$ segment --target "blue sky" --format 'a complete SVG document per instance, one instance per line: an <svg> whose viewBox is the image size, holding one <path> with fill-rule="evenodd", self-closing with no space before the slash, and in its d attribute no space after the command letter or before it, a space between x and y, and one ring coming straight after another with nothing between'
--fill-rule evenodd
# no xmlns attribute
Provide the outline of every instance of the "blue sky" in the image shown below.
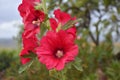
<svg viewBox="0 0 120 80"><path fill-rule="evenodd" d="M0 38L13 38L11 37L16 36L19 30L18 26L19 28L19 24L23 23L22 22L21 18L17 9L19 4L20 4L22 0L0 0Z"/></svg>

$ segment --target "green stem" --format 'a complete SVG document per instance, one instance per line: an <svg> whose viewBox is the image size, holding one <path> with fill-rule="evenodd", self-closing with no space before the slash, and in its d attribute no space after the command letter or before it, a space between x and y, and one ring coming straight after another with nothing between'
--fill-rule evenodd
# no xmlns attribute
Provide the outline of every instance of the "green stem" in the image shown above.
<svg viewBox="0 0 120 80"><path fill-rule="evenodd" d="M48 14L47 5L46 4L46 0L42 0L42 4L43 8L45 14ZM47 23L47 29L50 30L50 24L48 19L45 23L46 25Z"/></svg>
<svg viewBox="0 0 120 80"><path fill-rule="evenodd" d="M46 0L42 0L44 12L47 14L47 11Z"/></svg>

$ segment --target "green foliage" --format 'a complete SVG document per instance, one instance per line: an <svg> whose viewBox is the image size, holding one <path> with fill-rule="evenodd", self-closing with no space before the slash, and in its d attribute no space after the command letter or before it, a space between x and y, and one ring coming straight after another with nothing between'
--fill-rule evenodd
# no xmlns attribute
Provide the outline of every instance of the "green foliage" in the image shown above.
<svg viewBox="0 0 120 80"><path fill-rule="evenodd" d="M119 61L114 60L112 53L112 48L110 44L108 43L103 43L98 47L97 47L94 45L86 42L85 39L81 38L81 40L77 40L76 42L80 45L79 48L80 49L79 53L78 58L75 59L78 61L77 63L75 62L74 61L66 65L66 66L64 67L68 69L66 74L63 75L66 75L66 80L96 80L98 75L96 72L98 68L102 68L107 77L111 80L119 80L120 78L119 74L120 66ZM51 80L58 80L54 77L57 77L59 74L54 73L54 71L50 72L46 69L45 65L41 65L38 61L39 60L35 60L33 64L32 64L30 68L29 68L21 74L18 73L18 69L20 68L20 63L18 53L17 51L1 51L2 54L7 54L7 59L4 60L4 62L8 62L6 61L9 60L9 68L8 66L4 69L5 71L4 77L2 78L9 80L13 79L14 80L46 80L50 80L50 78L52 78ZM81 69L81 65L83 67L83 71L81 71L82 67ZM2 55L0 59L6 55ZM78 67L75 67L73 65L74 62L74 65ZM72 66L71 67L71 68L68 67ZM80 71L77 71L79 70L80 68ZM76 70L77 68L78 70Z"/></svg>
<svg viewBox="0 0 120 80"><path fill-rule="evenodd" d="M41 64L37 61L39 60L35 60L33 64L28 68L23 72L25 73L19 74L18 72L18 68L19 70L21 66L19 64L21 62L17 61L16 64L12 64L11 62L11 67L6 69L6 73L5 74L4 79L11 80L11 79L16 80L44 80L42 79L47 80L49 80L50 79L48 70L46 68L44 65L39 65ZM18 67L15 65L19 65ZM26 67L27 66L23 67L26 68Z"/></svg>
<svg viewBox="0 0 120 80"><path fill-rule="evenodd" d="M83 71L82 64L80 63L82 63L81 59L77 57L76 60L71 64L79 71Z"/></svg>
<svg viewBox="0 0 120 80"><path fill-rule="evenodd" d="M120 62L116 60L113 60L111 64L110 63L109 67L106 68L106 74L108 75L109 79L110 80L119 80L120 78L120 73L119 75L120 71Z"/></svg>
<svg viewBox="0 0 120 80"><path fill-rule="evenodd" d="M15 51L10 51L2 50L4 51L0 51L0 71L6 70L5 69L10 67L10 63L14 61L15 60L15 56L14 58L15 54L14 56Z"/></svg>

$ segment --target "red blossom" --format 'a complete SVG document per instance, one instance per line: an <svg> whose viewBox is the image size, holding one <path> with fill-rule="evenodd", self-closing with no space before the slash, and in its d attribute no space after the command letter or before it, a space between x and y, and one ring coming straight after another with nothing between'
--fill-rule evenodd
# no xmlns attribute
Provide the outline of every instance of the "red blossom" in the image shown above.
<svg viewBox="0 0 120 80"><path fill-rule="evenodd" d="M29 55L29 53L27 49L22 49L21 53L20 54L20 59L22 64L25 64L27 63L32 59L28 58L24 58L24 55Z"/></svg>
<svg viewBox="0 0 120 80"><path fill-rule="evenodd" d="M41 39L40 44L40 45L36 50L36 52L38 56L39 61L44 64L45 64L48 69L52 69L55 68L57 70L62 70L64 68L65 64L69 62L74 60L75 56L77 56L78 52L78 47L74 42L70 35L65 31L63 30L58 31L60 32L48 31L47 34Z"/></svg>
<svg viewBox="0 0 120 80"><path fill-rule="evenodd" d="M39 0L23 0L21 4L19 5L18 9L20 13L21 16L23 17L27 14L28 10L33 9L35 8L33 7L37 4L35 3L39 3L41 1Z"/></svg>
<svg viewBox="0 0 120 80"><path fill-rule="evenodd" d="M27 21L31 21L30 22L35 20L35 21L39 19L41 22L44 20L45 16L44 12L43 12L39 10L35 10L34 6L35 8L35 3L38 2L39 4L40 0L23 0L21 4L19 5L18 9L22 18L23 18L23 22L26 23Z"/></svg>
<svg viewBox="0 0 120 80"><path fill-rule="evenodd" d="M45 18L45 16L44 12L39 10L35 10L34 5L35 7L36 3L40 3L40 0L23 0L21 4L19 5L18 9L22 18L23 18L24 28L24 29L28 31L29 29L30 31L28 32L37 33L41 30L37 30L40 29L40 27L39 29L41 22L43 22Z"/></svg>
<svg viewBox="0 0 120 80"><path fill-rule="evenodd" d="M25 16L24 15L23 21L24 23L28 22L33 23L33 21L38 21L39 19L39 23L44 21L45 17L45 16L44 12L43 12L39 10L30 10L30 12L29 10ZM37 25L37 24L36 23L36 25Z"/></svg>
<svg viewBox="0 0 120 80"><path fill-rule="evenodd" d="M20 54L22 64L25 64L30 61L30 58L24 58L25 55L29 55L31 53L36 53L36 50L35 50L38 46L38 40L35 35L33 35L28 38L27 39L28 34L27 36L28 33L23 33L22 37L23 47L23 48Z"/></svg>
<svg viewBox="0 0 120 80"><path fill-rule="evenodd" d="M25 18L24 18L24 28L25 30L30 30L32 32L33 31L33 33L35 32L35 33L39 33L40 30L40 24L41 24L41 22L43 22L44 19L45 17L45 14L42 11L39 11L38 10L33 12L33 13L31 12L28 15L25 16ZM36 31L36 32L35 31Z"/></svg>
<svg viewBox="0 0 120 80"><path fill-rule="evenodd" d="M67 23L69 20L75 20L77 18L73 17L73 18L70 16L71 15L65 12L63 12L59 9L56 9L54 12L55 17L58 21L60 23L63 25Z"/></svg>
<svg viewBox="0 0 120 80"><path fill-rule="evenodd" d="M71 36L71 39L75 40L76 38L76 34L77 30L76 32L76 27L74 26L70 28L65 31Z"/></svg>
<svg viewBox="0 0 120 80"><path fill-rule="evenodd" d="M52 28L53 31L56 31L57 29L60 26L62 27L63 25L66 24L68 21L73 20L74 21L75 20L75 17L72 18L70 15L70 14L61 11L60 9L58 9L54 11L55 18L50 18L50 26ZM71 38L74 40L76 38L76 29L74 25L70 28L67 29L66 32L68 32L69 35L71 36ZM61 26L60 24L62 24ZM56 18L56 19L55 19Z"/></svg>

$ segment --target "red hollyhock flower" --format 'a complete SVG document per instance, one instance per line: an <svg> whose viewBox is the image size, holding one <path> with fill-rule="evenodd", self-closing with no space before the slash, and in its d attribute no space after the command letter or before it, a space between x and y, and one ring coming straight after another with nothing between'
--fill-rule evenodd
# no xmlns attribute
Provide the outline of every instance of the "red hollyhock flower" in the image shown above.
<svg viewBox="0 0 120 80"><path fill-rule="evenodd" d="M54 11L55 17L57 19L51 18L50 19L50 25L52 29L52 30L56 31L58 27L61 27L65 24L70 20L74 20L73 21L77 18L73 17L73 19L70 15L70 14L63 12L59 9L58 9ZM74 25L73 26L73 27L67 29L66 32L70 33L68 34L72 36L70 37L74 39L76 38L76 29ZM62 24L62 25L61 26L61 24Z"/></svg>
<svg viewBox="0 0 120 80"><path fill-rule="evenodd" d="M43 37L40 42L40 46L36 49L36 52L38 56L39 61L44 64L45 64L48 69L52 69L55 68L57 70L62 70L64 68L65 64L69 62L74 60L75 57L78 53L78 47L74 42L70 35L65 31L63 30L58 31L60 32L48 31L46 35L46 36Z"/></svg>
<svg viewBox="0 0 120 80"><path fill-rule="evenodd" d="M35 12L34 10L29 12L28 13L24 18L25 29L29 30L27 29L31 30L35 28L40 26L40 23L44 21L45 17L45 14L41 11L36 10Z"/></svg>
<svg viewBox="0 0 120 80"><path fill-rule="evenodd" d="M75 20L77 18L73 17L73 19L70 15L70 14L63 12L59 9L58 9L54 11L55 18L57 18L58 22L62 24L62 25L66 24L69 20Z"/></svg>
<svg viewBox="0 0 120 80"><path fill-rule="evenodd" d="M75 40L76 38L76 33L77 31L75 26L74 26L70 28L65 31L71 36L71 39Z"/></svg>
<svg viewBox="0 0 120 80"><path fill-rule="evenodd" d="M41 1L39 0L29 0L31 1L27 0L23 0L22 2L23 3L19 5L18 9L20 13L21 17L22 16L24 24L24 29L28 31L29 29L30 31L28 32L37 33L41 30L39 30L40 28L39 27L41 23L45 18L45 16L44 12L40 11L41 10L36 10L34 9L35 3L39 3Z"/></svg>
<svg viewBox="0 0 120 80"><path fill-rule="evenodd" d="M23 3L19 5L18 9L22 18L23 18L23 22L25 23L29 21L31 22L32 21L38 21L39 20L41 22L44 20L45 16L44 12L43 12L39 10L35 10L34 5L35 7L35 3L39 3L41 1L39 0L24 0L21 2Z"/></svg>
<svg viewBox="0 0 120 80"><path fill-rule="evenodd" d="M25 64L31 60L30 58L24 58L25 55L29 55L31 53L36 53L35 49L38 47L38 40L35 35L33 35L28 38L26 37L28 36L27 33L23 33L22 37L23 43L23 48L20 54L22 64Z"/></svg>
<svg viewBox="0 0 120 80"><path fill-rule="evenodd" d="M75 39L76 37L76 27L74 26L72 27L67 29L66 31L70 36L71 34L71 38ZM59 26L57 22L54 18L50 18L50 25L52 29L52 30L56 32L56 30L58 27Z"/></svg>
<svg viewBox="0 0 120 80"><path fill-rule="evenodd" d="M32 12L34 13L30 12L28 15L25 16L24 21L25 19L24 23L24 27L25 31L29 32L28 36L30 36L34 34L36 34L40 32L40 25L43 20L44 20L45 16L43 12L41 11L37 11L39 10Z"/></svg>
<svg viewBox="0 0 120 80"><path fill-rule="evenodd" d="M18 9L22 18L23 17L28 13L26 12L30 9L34 9L34 5L35 7L36 3L39 3L41 1L39 0L22 0L22 2L19 6Z"/></svg>

